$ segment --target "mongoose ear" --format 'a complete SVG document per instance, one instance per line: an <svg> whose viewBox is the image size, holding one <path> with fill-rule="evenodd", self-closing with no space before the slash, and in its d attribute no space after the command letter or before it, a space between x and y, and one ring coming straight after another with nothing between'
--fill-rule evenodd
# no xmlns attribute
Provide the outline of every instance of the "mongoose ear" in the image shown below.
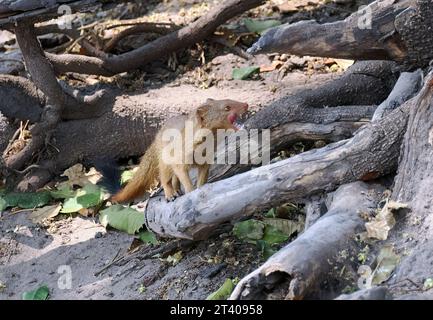
<svg viewBox="0 0 433 320"><path fill-rule="evenodd" d="M210 107L206 104L197 108L196 113L197 120L200 126L201 125L202 125L209 108Z"/></svg>
<svg viewBox="0 0 433 320"><path fill-rule="evenodd" d="M207 104L212 103L216 100L209 98L206 100L206 102Z"/></svg>

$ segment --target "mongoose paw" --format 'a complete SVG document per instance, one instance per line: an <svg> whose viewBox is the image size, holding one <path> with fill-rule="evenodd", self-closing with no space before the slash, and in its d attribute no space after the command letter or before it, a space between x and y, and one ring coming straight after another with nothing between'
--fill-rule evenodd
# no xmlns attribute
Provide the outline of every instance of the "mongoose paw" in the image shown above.
<svg viewBox="0 0 433 320"><path fill-rule="evenodd" d="M166 197L166 201L169 202L170 202L174 201L177 197L178 196L174 195L170 197Z"/></svg>

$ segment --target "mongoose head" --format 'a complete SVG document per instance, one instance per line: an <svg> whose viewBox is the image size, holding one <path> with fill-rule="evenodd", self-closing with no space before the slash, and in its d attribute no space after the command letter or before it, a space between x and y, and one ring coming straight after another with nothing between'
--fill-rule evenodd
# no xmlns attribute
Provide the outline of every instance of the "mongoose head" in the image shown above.
<svg viewBox="0 0 433 320"><path fill-rule="evenodd" d="M241 117L248 109L248 104L229 99L223 100L219 100L207 99L206 103L197 108L196 113L197 119L199 124L203 127L211 130L222 129L231 129L238 130L242 127L238 121Z"/></svg>

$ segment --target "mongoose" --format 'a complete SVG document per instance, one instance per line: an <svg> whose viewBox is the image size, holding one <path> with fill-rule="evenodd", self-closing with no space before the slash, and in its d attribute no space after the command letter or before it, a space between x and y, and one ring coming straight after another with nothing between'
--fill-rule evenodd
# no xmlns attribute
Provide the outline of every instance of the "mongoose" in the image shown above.
<svg viewBox="0 0 433 320"><path fill-rule="evenodd" d="M191 163L185 161L188 151L184 154L185 158L180 159L174 163L167 163L163 156L163 148L169 143L164 137L164 133L168 129L174 129L181 133L181 139L175 147L185 149L186 139L192 139L189 137L185 137L186 127L187 124L191 127L194 134L192 145L194 151L205 140L205 136L196 133L203 131L213 135L216 141L216 133L218 129L231 129L238 130L239 126L237 123L238 118L248 110L248 104L232 100L219 100L207 99L207 101L194 110L188 115L182 115L169 119L157 134L153 142L142 158L138 170L124 188L110 199L114 202L125 202L130 201L140 196L156 185L155 181L159 181L164 190L165 198L169 201L174 200L176 196L180 195L180 184L182 184L186 193L191 192L194 188L193 184L189 175L190 170L193 166L198 168L197 187L201 186L207 182L209 169L209 163L198 164L194 161Z"/></svg>

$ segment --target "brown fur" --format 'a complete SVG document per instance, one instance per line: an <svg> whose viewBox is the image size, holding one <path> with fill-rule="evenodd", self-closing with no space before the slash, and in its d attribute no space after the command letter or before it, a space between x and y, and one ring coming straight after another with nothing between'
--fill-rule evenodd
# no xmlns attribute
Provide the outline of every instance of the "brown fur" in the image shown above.
<svg viewBox="0 0 433 320"><path fill-rule="evenodd" d="M179 116L168 120L158 133L154 141L140 161L139 168L130 182L118 193L112 197L112 201L117 202L124 202L132 200L142 195L156 185L156 181L160 182L164 190L166 199L173 200L180 192L180 183L183 185L186 192L192 191L194 187L189 176L190 167L198 167L198 175L197 186L200 186L207 182L208 176L209 165L205 164L201 165L193 165L185 164L181 161L177 164L167 164L161 159L162 150L166 143L162 139L162 132L166 129L179 129L182 134L182 148L185 144L185 124L187 119L192 121L194 130L205 128L211 130L214 135L217 129L233 129L233 119L242 114L248 109L248 105L243 103L232 100L216 100L208 99L205 104L201 105L187 116ZM193 150L199 145L201 141L193 141Z"/></svg>

